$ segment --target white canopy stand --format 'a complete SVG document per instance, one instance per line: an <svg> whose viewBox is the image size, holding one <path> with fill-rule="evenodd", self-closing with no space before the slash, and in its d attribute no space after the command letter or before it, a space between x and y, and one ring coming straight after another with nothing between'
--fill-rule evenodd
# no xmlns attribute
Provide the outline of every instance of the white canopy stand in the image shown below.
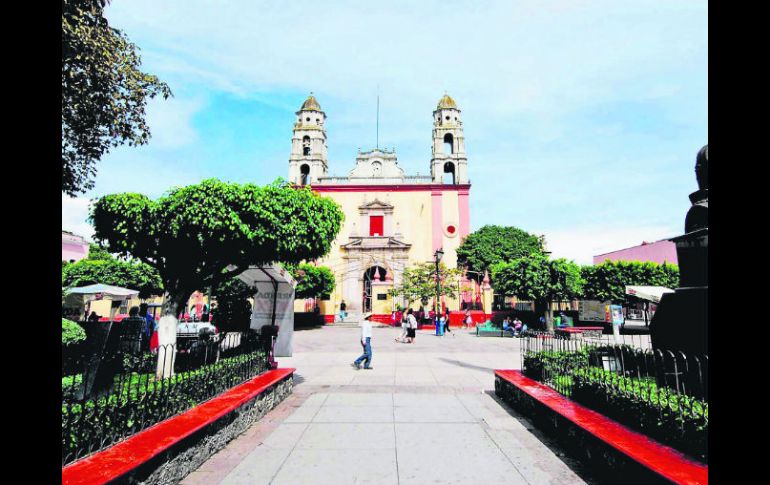
<svg viewBox="0 0 770 485"><path fill-rule="evenodd" d="M279 329L274 348L274 356L279 357L291 357L293 352L294 310L294 296L297 283L287 270L277 265L251 267L236 277L257 291L253 298L254 302L251 319L250 328L258 330L267 325L277 325Z"/></svg>
<svg viewBox="0 0 770 485"><path fill-rule="evenodd" d="M631 295L641 299L650 301L654 303L659 303L663 294L668 293L674 293L674 290L660 286L625 286L625 292L627 295Z"/></svg>

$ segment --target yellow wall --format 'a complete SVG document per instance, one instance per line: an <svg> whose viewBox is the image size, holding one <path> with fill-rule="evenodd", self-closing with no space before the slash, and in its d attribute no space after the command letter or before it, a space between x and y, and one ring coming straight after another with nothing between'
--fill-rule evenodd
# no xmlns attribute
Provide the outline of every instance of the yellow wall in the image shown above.
<svg viewBox="0 0 770 485"><path fill-rule="evenodd" d="M321 195L332 197L341 207L346 217L342 229L333 243L331 252L318 263L329 267L335 275L336 286L328 310L324 309L324 313L338 312L339 304L343 297L344 272L347 265L340 246L349 242L354 231L359 236L369 236L368 221L362 222L358 207L376 200L393 206L392 222L389 235L402 234L401 241L411 244L408 255L407 267L434 261L432 195L429 189L418 191L377 191L374 185L373 190L368 192L330 192L322 191ZM457 190L443 190L441 198L441 204L443 224L441 230L444 255L442 262L451 268L456 267L457 260L456 249L461 244L458 194ZM378 301L375 294L372 301L374 313L391 313L393 306L392 297L384 301ZM450 309L455 310L459 308L457 298L445 297ZM455 225L456 231L454 235L448 235L444 229L449 224ZM420 306L418 302L412 305L416 308Z"/></svg>

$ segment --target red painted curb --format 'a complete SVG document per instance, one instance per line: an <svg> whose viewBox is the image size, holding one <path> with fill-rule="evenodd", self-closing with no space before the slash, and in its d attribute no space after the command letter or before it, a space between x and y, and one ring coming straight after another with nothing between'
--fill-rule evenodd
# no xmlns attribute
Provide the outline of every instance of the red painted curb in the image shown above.
<svg viewBox="0 0 770 485"><path fill-rule="evenodd" d="M495 375L510 383L550 409L643 466L673 482L679 484L704 485L708 483L708 466L690 459L680 452L662 444L640 433L636 432L601 414L585 407L565 397L549 387L523 375L520 370L495 370Z"/></svg>
<svg viewBox="0 0 770 485"><path fill-rule="evenodd" d="M62 469L62 485L88 485L103 484L123 476L171 447L182 440L241 406L293 373L296 369L288 368L268 371L244 383L237 386L214 398L142 431L111 447L68 465Z"/></svg>

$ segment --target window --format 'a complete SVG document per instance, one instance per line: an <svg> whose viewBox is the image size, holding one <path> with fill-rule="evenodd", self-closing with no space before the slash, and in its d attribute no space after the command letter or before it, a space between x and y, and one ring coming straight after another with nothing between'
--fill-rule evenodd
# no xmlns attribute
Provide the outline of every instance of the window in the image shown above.
<svg viewBox="0 0 770 485"><path fill-rule="evenodd" d="M310 137L306 135L306 136L303 137L303 155L306 156L311 154Z"/></svg>
<svg viewBox="0 0 770 485"><path fill-rule="evenodd" d="M372 236L383 236L383 224L384 216L380 215L378 216L370 216L369 219L370 225L369 223L370 228L369 235Z"/></svg>
<svg viewBox="0 0 770 485"><path fill-rule="evenodd" d="M309 173L310 169L308 164L304 164L300 167L301 175L301 180L300 184L304 186L305 185L307 185L310 181Z"/></svg>

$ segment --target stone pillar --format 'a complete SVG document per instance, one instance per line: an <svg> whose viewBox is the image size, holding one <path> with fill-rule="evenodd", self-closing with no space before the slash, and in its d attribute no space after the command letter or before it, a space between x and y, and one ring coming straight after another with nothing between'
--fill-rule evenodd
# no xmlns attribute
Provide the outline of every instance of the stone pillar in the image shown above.
<svg viewBox="0 0 770 485"><path fill-rule="evenodd" d="M348 260L343 282L342 295L349 313L358 313L362 311L361 304L363 289L359 281L362 271L360 261L356 260Z"/></svg>

